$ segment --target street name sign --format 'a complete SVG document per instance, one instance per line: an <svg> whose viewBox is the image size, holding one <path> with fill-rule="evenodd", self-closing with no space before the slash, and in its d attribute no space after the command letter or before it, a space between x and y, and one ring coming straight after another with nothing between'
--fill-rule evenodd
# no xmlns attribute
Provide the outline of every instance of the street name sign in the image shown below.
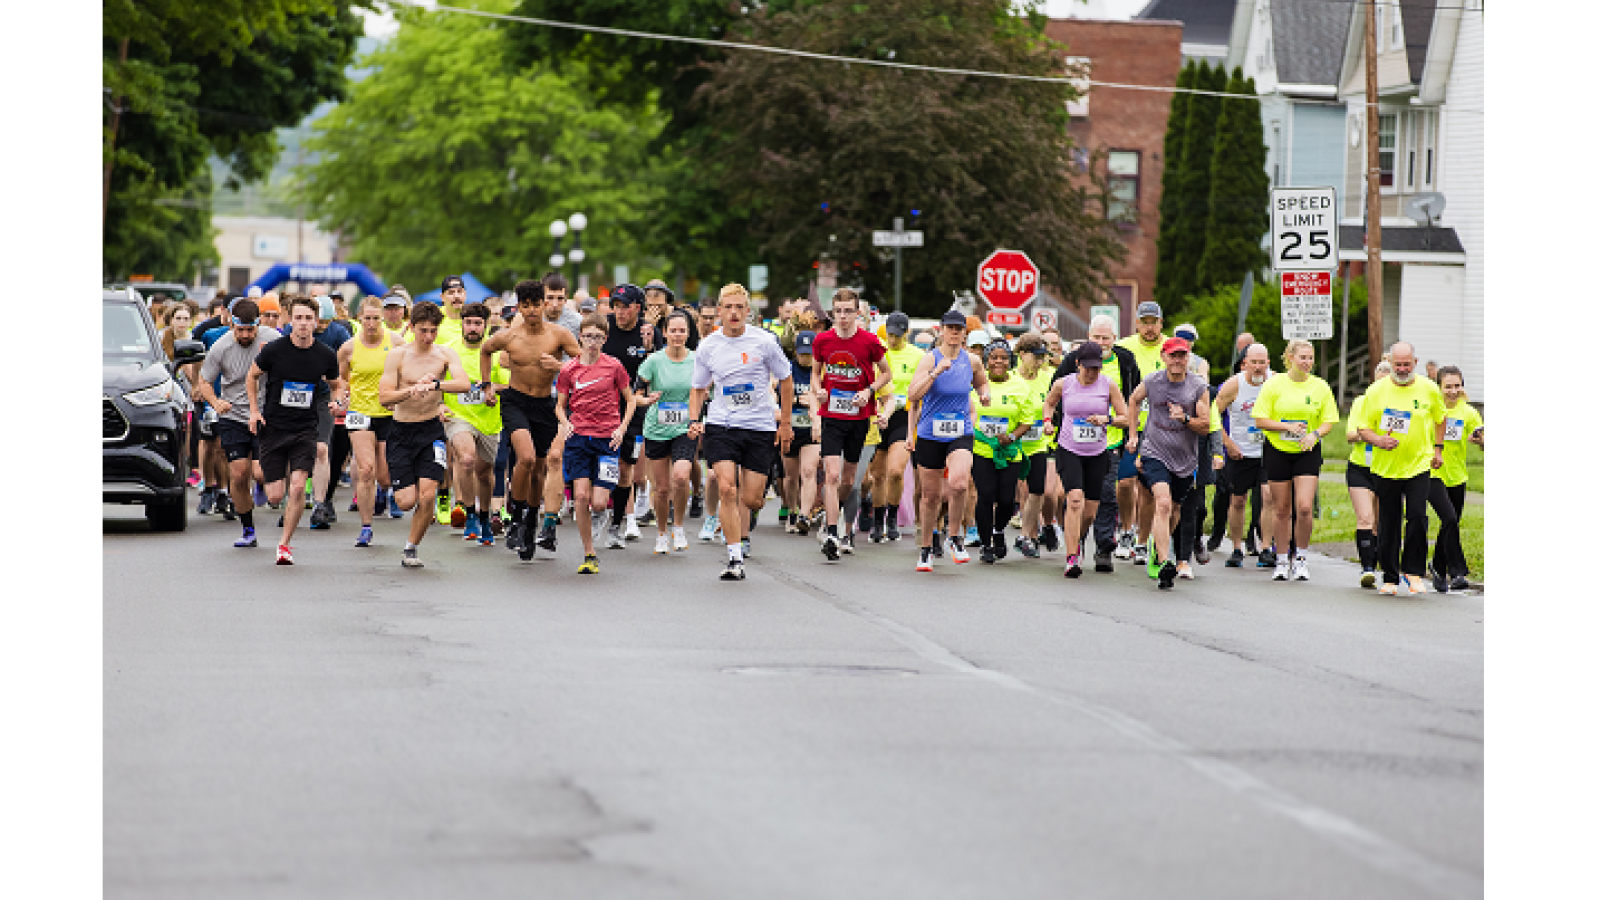
<svg viewBox="0 0 1600 900"><path fill-rule="evenodd" d="M880 247L923 247L924 232L920 231L887 231L879 230L873 232L873 246Z"/></svg>

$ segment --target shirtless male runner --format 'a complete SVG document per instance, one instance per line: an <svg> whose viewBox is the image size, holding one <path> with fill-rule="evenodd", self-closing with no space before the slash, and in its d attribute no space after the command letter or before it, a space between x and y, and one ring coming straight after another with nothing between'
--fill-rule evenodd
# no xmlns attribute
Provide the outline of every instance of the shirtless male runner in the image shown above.
<svg viewBox="0 0 1600 900"><path fill-rule="evenodd" d="M486 402L499 401L504 435L510 439L516 460L509 488L513 522L505 540L524 560L533 559L535 548L530 517L543 494L547 455L559 429L551 387L560 370L562 357L581 355L577 337L565 328L549 325L542 313L546 287L538 281L526 278L514 287L518 302L518 324L493 333L480 347L480 371L493 371L493 355L504 351L509 377L506 389L489 385L485 392ZM559 516L559 510L546 510L545 517Z"/></svg>
<svg viewBox="0 0 1600 900"><path fill-rule="evenodd" d="M434 501L446 471L447 439L440 417L441 392L463 393L473 389L456 349L435 343L444 314L432 303L418 302L409 313L413 342L393 348L386 356L378 391L379 403L395 411L386 448L386 457L391 479L392 494L401 510L413 511L409 537L402 554L403 567L423 567L416 550L434 517ZM448 371L451 380L441 380Z"/></svg>

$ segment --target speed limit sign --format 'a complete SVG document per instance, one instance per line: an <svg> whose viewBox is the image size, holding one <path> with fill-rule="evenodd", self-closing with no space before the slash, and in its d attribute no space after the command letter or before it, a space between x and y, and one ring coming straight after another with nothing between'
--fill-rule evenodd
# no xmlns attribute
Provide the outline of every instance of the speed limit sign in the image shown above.
<svg viewBox="0 0 1600 900"><path fill-rule="evenodd" d="M1272 222L1272 268L1281 271L1304 270L1334 270L1338 264L1335 244L1338 236L1335 187L1314 188L1277 188L1271 192Z"/></svg>
<svg viewBox="0 0 1600 900"><path fill-rule="evenodd" d="M1034 330L1041 331L1058 329L1058 320L1057 313L1054 309L1046 308L1038 308L1033 311L1031 317L1031 325Z"/></svg>

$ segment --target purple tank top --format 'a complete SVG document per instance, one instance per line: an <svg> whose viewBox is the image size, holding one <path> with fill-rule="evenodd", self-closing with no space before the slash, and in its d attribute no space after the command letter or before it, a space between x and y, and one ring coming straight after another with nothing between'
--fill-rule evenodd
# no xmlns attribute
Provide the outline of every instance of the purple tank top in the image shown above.
<svg viewBox="0 0 1600 900"><path fill-rule="evenodd" d="M1089 457L1098 455L1106 449L1107 441L1106 425L1090 425L1085 419L1089 416L1102 416L1110 414L1109 396L1113 385L1101 374L1091 385L1083 385L1075 374L1062 378L1061 413L1061 427L1057 442L1060 447L1080 456Z"/></svg>

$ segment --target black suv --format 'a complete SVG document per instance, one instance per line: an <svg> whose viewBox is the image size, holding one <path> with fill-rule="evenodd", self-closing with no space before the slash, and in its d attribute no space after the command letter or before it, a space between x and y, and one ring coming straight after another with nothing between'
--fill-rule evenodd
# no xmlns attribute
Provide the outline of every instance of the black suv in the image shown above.
<svg viewBox="0 0 1600 900"><path fill-rule="evenodd" d="M166 359L152 315L136 289L103 290L103 503L142 504L152 529L160 531L182 531L187 525L187 477L191 467L188 454L191 419L190 383L178 368L203 359L207 348L199 340L182 340L175 342L175 360Z"/></svg>

